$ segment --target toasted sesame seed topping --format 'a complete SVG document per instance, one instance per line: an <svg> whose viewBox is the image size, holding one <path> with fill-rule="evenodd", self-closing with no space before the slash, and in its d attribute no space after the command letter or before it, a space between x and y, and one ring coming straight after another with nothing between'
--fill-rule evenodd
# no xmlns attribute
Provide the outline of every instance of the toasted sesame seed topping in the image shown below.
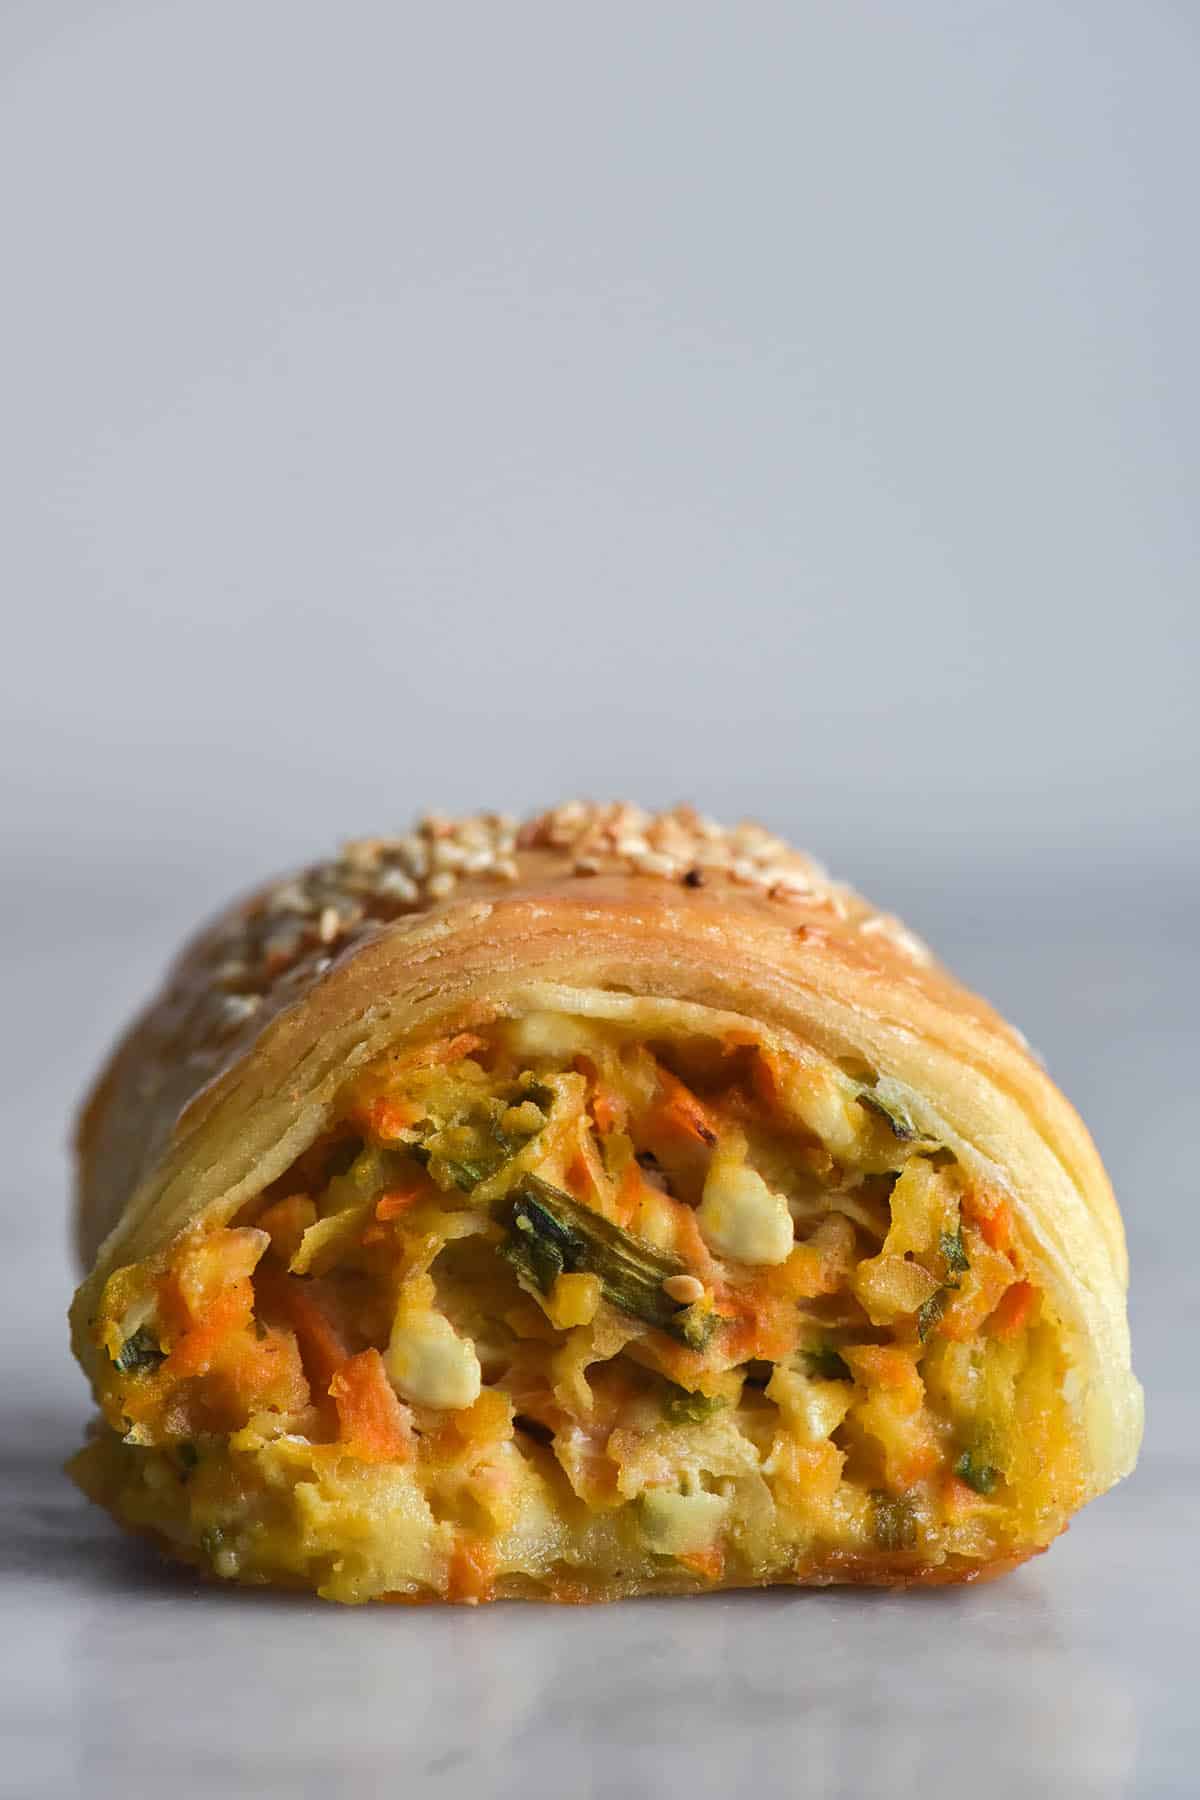
<svg viewBox="0 0 1200 1800"><path fill-rule="evenodd" d="M690 1305L702 1299L705 1291L702 1283L693 1276L684 1274L667 1277L662 1283L662 1291L670 1298L684 1305Z"/></svg>
<svg viewBox="0 0 1200 1800"><path fill-rule="evenodd" d="M451 899L467 884L474 891L517 882L525 875L563 881L605 875L632 875L692 891L730 883L785 907L798 906L850 923L862 936L881 936L919 965L931 961L930 952L894 918L874 912L848 889L831 880L820 864L752 821L725 828L687 805L656 813L628 803L596 804L573 800L519 823L511 814L487 811L461 818L428 812L410 831L347 842L337 858L282 881L229 920L211 941L213 1025L225 1035L253 1016L264 996L278 988L280 995L332 964L332 946L352 944L381 924Z"/></svg>

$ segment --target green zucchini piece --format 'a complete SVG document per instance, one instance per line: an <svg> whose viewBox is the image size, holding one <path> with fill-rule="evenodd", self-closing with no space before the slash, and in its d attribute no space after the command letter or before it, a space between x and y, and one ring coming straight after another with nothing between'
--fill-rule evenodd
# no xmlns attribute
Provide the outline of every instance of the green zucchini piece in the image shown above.
<svg viewBox="0 0 1200 1800"><path fill-rule="evenodd" d="M499 1251L522 1276L542 1293L548 1293L559 1273L594 1273L601 1281L603 1297L611 1304L694 1349L704 1348L717 1322L717 1316L702 1305L681 1306L662 1290L665 1279L690 1272L680 1259L641 1240L576 1202L572 1197L538 1177L527 1175L516 1185L507 1214L508 1236Z"/></svg>

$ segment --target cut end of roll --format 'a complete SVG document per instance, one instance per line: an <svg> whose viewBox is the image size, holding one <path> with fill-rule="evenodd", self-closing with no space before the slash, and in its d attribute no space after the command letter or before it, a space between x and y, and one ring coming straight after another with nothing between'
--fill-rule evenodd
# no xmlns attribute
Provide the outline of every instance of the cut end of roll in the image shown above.
<svg viewBox="0 0 1200 1800"><path fill-rule="evenodd" d="M306 1587L334 1600L592 1599L780 1583L931 1584L991 1577L1047 1547L1077 1509L1131 1467L1140 1434L1140 1393L1128 1369L1120 1221L1084 1128L1003 1021L939 970L918 941L757 826L725 832L697 814L571 804L533 820L428 818L401 839L372 839L234 909L193 944L98 1084L80 1135L84 1236L93 1265L73 1307L74 1340L102 1412L74 1476L117 1520L222 1581Z"/></svg>

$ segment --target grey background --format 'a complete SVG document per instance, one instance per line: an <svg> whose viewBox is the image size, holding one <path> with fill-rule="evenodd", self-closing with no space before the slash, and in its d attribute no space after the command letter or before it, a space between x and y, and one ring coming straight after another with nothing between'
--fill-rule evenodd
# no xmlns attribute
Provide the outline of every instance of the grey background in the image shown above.
<svg viewBox="0 0 1200 1800"><path fill-rule="evenodd" d="M14 1795L139 1792L164 1759L180 1793L497 1793L922 1793L1189 1794L1200 1744L1182 1679L1197 1652L1194 1205L1199 597L1197 586L1199 14L1189 3L574 5L6 4L0 7L0 483L3 1063L6 1220L3 1567L16 1608L0 1714ZM183 931L238 884L424 807L534 806L577 791L760 815L906 915L1032 1036L1093 1127L1127 1211L1136 1360L1150 1397L1143 1466L1039 1565L986 1592L903 1601L836 1595L640 1605L601 1614L334 1614L297 1602L201 1595L91 1518L56 1475L88 1409L63 1345L66 1116L88 1073Z"/></svg>

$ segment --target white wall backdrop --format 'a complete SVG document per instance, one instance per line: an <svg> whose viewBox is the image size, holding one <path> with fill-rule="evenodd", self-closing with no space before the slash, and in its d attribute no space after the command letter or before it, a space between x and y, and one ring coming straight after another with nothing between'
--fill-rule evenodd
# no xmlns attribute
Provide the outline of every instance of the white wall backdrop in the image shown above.
<svg viewBox="0 0 1200 1800"><path fill-rule="evenodd" d="M222 885L427 805L532 804L573 791L696 799L720 812L758 811L867 880L914 866L1195 867L1200 256L1195 228L1200 20L1188 5L932 0L903 9L880 3L424 6L279 0L81 4L10 0L0 13L0 216L3 220L0 588L7 616L0 680L7 850L39 884L81 863L101 885L170 860Z"/></svg>

